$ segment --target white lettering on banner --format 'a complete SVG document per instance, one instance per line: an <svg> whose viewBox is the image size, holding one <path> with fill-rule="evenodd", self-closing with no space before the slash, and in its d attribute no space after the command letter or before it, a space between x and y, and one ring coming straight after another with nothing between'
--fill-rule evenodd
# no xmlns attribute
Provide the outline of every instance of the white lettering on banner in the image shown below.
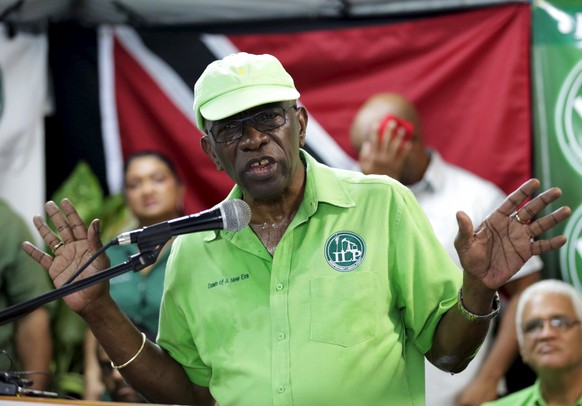
<svg viewBox="0 0 582 406"><path fill-rule="evenodd" d="M574 39L582 39L582 13L575 13L574 17L554 6L546 1L541 0L536 3L538 7L545 10L557 23L557 28L559 32L565 35L572 35Z"/></svg>

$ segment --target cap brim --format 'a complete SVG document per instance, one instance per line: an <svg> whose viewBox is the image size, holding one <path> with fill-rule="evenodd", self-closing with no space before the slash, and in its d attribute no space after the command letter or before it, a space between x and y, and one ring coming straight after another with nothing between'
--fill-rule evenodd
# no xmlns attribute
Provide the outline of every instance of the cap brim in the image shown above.
<svg viewBox="0 0 582 406"><path fill-rule="evenodd" d="M287 86L265 85L255 85L224 94L209 101L200 107L200 113L204 119L213 121L220 120L254 107L268 103L298 99L300 95L296 89Z"/></svg>

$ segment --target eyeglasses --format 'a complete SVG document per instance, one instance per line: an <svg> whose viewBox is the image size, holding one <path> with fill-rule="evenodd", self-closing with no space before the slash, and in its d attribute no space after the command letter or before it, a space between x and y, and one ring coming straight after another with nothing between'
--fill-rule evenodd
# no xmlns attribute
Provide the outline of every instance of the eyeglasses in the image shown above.
<svg viewBox="0 0 582 406"><path fill-rule="evenodd" d="M262 133L274 130L282 126L286 123L286 112L292 108L297 108L296 104L286 108L280 107L275 107L264 110L249 116L238 119L222 122L218 122L213 125L209 131L216 143L226 143L234 141L242 137L243 133L243 126L246 121L250 121L253 128Z"/></svg>
<svg viewBox="0 0 582 406"><path fill-rule="evenodd" d="M555 316L548 319L533 319L525 323L523 327L522 327L525 334L531 335L535 335L541 333L545 326L546 322L548 322L551 329L559 331L566 331L570 329L576 325L582 322L579 320L573 320L563 316Z"/></svg>

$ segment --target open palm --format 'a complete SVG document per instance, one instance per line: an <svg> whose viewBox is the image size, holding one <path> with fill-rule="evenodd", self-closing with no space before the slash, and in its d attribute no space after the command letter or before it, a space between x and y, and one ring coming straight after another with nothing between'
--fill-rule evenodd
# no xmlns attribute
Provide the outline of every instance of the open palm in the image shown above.
<svg viewBox="0 0 582 406"><path fill-rule="evenodd" d="M464 271L474 276L490 289L498 289L518 271L528 259L535 255L539 255L562 246L567 241L563 235L547 239L535 240L535 238L557 225L569 216L571 211L569 207L562 207L547 215L535 220L536 215L561 196L561 190L557 188L550 188L524 204L525 201L533 195L539 186L539 181L535 179L530 179L508 196L504 202L492 213L488 216L474 232L471 221L465 213L461 212L457 213L457 219L459 226L459 232L455 241L455 245Z"/></svg>

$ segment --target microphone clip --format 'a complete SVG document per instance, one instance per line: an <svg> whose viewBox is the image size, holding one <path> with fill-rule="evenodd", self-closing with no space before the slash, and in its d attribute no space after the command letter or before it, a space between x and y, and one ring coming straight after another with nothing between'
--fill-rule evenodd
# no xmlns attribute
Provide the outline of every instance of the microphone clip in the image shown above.
<svg viewBox="0 0 582 406"><path fill-rule="evenodd" d="M137 236L137 244L140 252L144 253L147 251L157 251L156 258L164 245L172 238L172 230L170 224L167 222L163 222L144 228Z"/></svg>

